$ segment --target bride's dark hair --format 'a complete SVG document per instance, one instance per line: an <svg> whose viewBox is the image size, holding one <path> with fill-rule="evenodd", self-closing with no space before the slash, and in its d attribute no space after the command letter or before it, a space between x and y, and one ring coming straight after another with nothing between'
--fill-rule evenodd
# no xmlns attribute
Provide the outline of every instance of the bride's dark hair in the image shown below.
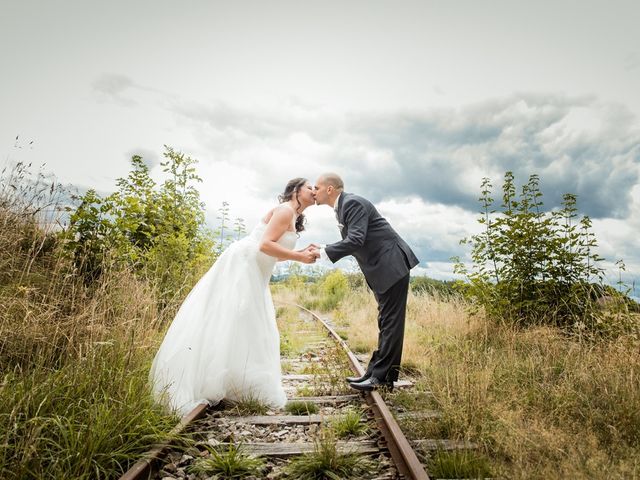
<svg viewBox="0 0 640 480"><path fill-rule="evenodd" d="M295 178L289 181L286 186L284 192L277 197L280 203L286 202L292 199L301 189L306 183L307 183L308 179L299 177L301 178ZM295 226L296 232L300 232L305 230L304 226L305 218L304 214L299 214L296 220ZM296 200L298 204L298 207L302 207L300 202L296 196ZM296 211L297 214L297 208Z"/></svg>

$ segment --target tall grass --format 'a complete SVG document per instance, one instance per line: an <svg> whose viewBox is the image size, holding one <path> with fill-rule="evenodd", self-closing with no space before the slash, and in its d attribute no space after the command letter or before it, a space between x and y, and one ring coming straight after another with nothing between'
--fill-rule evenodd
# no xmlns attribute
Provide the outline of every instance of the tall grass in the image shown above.
<svg viewBox="0 0 640 480"><path fill-rule="evenodd" d="M471 317L467 302L461 297L409 292L402 367L414 376L416 383L412 390L395 392L388 397L410 410L439 410L442 417L404 424L406 433L415 438L442 438L474 441L481 449L473 458L484 465L484 459L490 459L486 466L495 476L526 479L535 478L640 478L640 342L635 334L622 335L614 339L594 341L568 335L557 328L546 326L517 328L486 321L480 312ZM371 353L377 342L376 305L372 294L362 289L353 289L331 315L335 324L346 331L351 348ZM300 288L296 294L301 298L308 298L311 293Z"/></svg>
<svg viewBox="0 0 640 480"><path fill-rule="evenodd" d="M2 172L0 189L0 478L115 478L175 424L175 418L162 412L151 400L147 383L148 370L161 322L154 290L127 270L106 269L98 282L88 285L76 274L72 262L63 253L57 233L64 191L41 175L31 176L25 166L19 165L13 170Z"/></svg>

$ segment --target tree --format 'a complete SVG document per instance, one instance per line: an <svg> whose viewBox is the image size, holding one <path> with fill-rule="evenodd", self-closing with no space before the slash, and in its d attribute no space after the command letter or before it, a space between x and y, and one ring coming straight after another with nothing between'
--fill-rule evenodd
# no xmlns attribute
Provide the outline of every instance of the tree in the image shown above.
<svg viewBox="0 0 640 480"><path fill-rule="evenodd" d="M469 282L461 287L482 306L490 318L520 325L546 323L567 327L579 324L595 327L599 322L594 304L602 287L604 271L598 264L603 260L596 254L597 244L594 234L590 231L591 222L588 216L579 216L577 212L577 196L565 193L561 208L544 212L538 175L531 175L517 197L513 172L506 172L503 184L501 210L496 211L491 193L492 186L488 177L482 180L480 201L482 208L478 222L484 226L484 231L460 242L471 246L472 271L468 271L458 259L455 272L465 274Z"/></svg>

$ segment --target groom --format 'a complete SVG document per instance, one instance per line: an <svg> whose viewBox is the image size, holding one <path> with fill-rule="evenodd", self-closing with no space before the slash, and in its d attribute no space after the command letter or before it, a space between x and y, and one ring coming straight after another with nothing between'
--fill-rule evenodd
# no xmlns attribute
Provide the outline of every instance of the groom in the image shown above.
<svg viewBox="0 0 640 480"><path fill-rule="evenodd" d="M378 347L373 353L364 376L360 377L348 377L347 380L352 388L363 391L369 391L382 387L391 389L398 376L402 352L407 297L409 282L409 271L420 262L406 243L378 212L371 202L359 196L344 192L343 182L337 174L325 173L318 178L315 187L316 204L331 206L335 211L342 240L320 249L319 256L334 263L348 255L354 255L378 304L378 326L379 330Z"/></svg>

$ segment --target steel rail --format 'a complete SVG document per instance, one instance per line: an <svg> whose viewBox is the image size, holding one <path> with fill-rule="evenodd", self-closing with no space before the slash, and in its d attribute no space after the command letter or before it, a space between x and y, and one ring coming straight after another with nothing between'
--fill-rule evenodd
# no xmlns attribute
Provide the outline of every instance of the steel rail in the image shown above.
<svg viewBox="0 0 640 480"><path fill-rule="evenodd" d="M145 454L143 458L136 463L120 477L120 480L136 480L149 479L153 472L154 467L161 459L165 452L171 445L171 437L180 433L189 425L196 420L204 416L208 407L208 404L199 404L193 410L182 417L180 421L169 433L169 439L157 445Z"/></svg>
<svg viewBox="0 0 640 480"><path fill-rule="evenodd" d="M428 475L421 463L380 394L375 390L365 395L365 400L374 412L374 416L385 439L390 453L395 463L399 473L413 480L429 480ZM289 304L297 307L309 314L323 325L338 344L342 346L347 355L353 371L362 377L365 372L359 361L345 342L326 321L313 312L297 304Z"/></svg>
<svg viewBox="0 0 640 480"><path fill-rule="evenodd" d="M365 394L365 400L372 410L388 449L399 473L412 480L430 480L427 474L408 441L379 393L375 390ZM146 480L150 478L156 465L171 445L170 439L159 444L146 453L142 459L137 462L121 476L119 480ZM283 302L277 302L294 306L306 312L323 325L336 342L343 348L346 353L353 371L362 377L365 372L359 361L345 342L326 321L313 312L298 304ZM169 437L179 434L192 423L206 414L208 404L199 404L193 410L181 418L180 422L170 432Z"/></svg>

